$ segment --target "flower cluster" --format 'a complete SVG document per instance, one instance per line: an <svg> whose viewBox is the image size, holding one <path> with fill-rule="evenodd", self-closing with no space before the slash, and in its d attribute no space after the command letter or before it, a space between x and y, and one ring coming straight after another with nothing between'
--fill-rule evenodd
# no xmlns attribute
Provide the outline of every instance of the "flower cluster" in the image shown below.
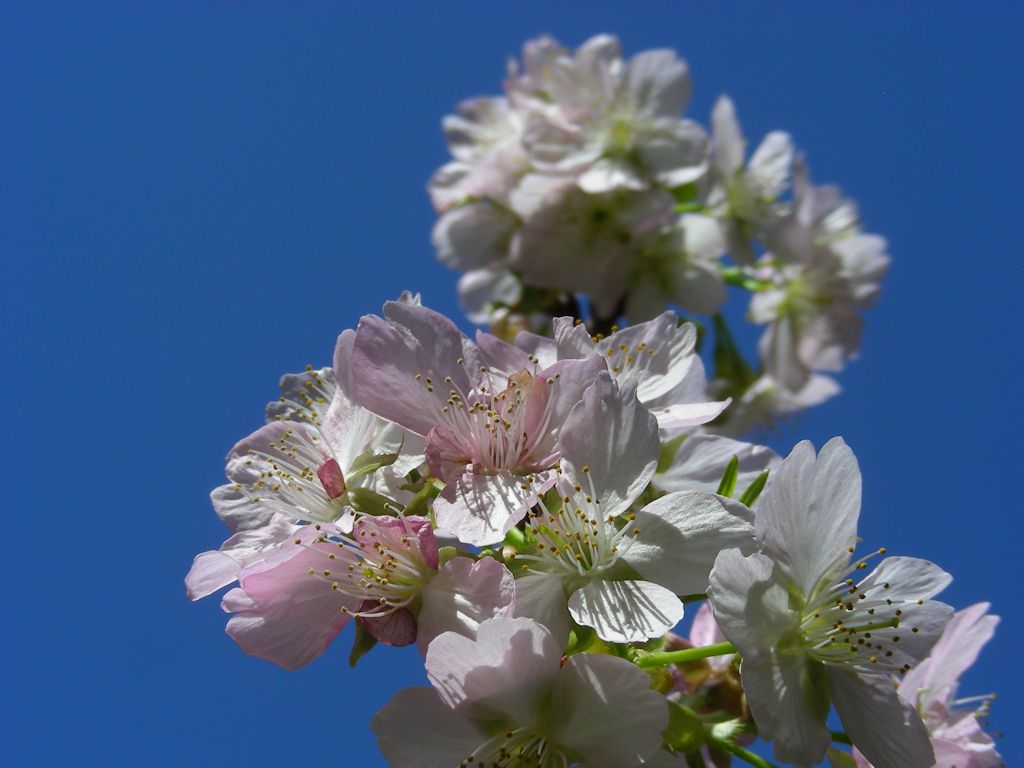
<svg viewBox="0 0 1024 768"><path fill-rule="evenodd" d="M747 161L731 101L718 101L710 134L680 115L690 93L686 65L669 51L648 52L623 61L616 40L602 35L570 53L547 37L526 44L522 64L510 64L505 97L471 101L445 123L455 160L436 174L430 190L442 215L434 234L443 260L464 270L463 295L485 296L494 331L467 336L453 321L406 293L337 337L332 367L285 375L264 423L227 454L227 483L212 491L213 507L231 533L219 550L198 554L185 582L193 601L230 586L222 598L228 633L245 652L293 670L321 655L348 624L354 624L350 664L380 646L417 646L431 686L401 690L371 721L383 754L395 768L608 768L773 765L747 748L757 739L772 742L775 759L808 768L824 760L859 768L993 768L1000 756L981 726L989 698L956 700L957 684L999 621L983 603L959 612L934 598L952 578L928 560L857 551L862 482L856 457L840 437L820 449L802 441L786 456L736 437L772 417L835 394L832 373L858 348L859 310L873 298L886 265L883 240L860 232L853 206L830 187L813 187L786 134L771 133ZM753 292L750 315L765 325L759 373L745 365L721 316L715 315L714 375L710 381L700 354L702 329L664 305L713 314L728 281ZM692 605L699 602L688 639L672 633Z"/></svg>
<svg viewBox="0 0 1024 768"><path fill-rule="evenodd" d="M601 34L572 52L546 36L525 43L521 62L510 62L503 95L467 100L443 122L453 160L436 171L428 187L439 216L433 234L439 260L460 272L459 295L473 322L490 323L501 336L523 329L547 329L547 315L577 314L581 301L590 309L592 331L603 331L623 314L632 322L648 321L671 304L692 315L715 315L727 300L727 284L752 292L748 318L764 327L757 372L733 360L715 372L721 388L740 400L729 419L732 432L820 403L839 391L831 375L858 352L862 309L870 306L889 263L884 239L861 232L856 206L832 186L814 186L789 136L780 130L768 134L747 160L745 141L730 98L722 95L713 109L710 131L684 116L691 90L689 68L674 52L654 49L624 60L616 38Z"/></svg>

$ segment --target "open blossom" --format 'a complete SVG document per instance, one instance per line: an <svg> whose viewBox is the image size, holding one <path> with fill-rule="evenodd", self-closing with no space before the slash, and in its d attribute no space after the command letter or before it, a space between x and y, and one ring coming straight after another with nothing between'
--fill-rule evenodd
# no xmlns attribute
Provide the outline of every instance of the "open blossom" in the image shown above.
<svg viewBox="0 0 1024 768"><path fill-rule="evenodd" d="M539 512L528 520L527 539L536 545L517 555L514 562L528 562L528 573L517 580L518 613L541 621L562 641L568 634L570 616L579 624L593 627L602 639L617 642L636 642L663 635L683 617L683 606L677 595L701 593L707 588L709 571L718 552L727 547L754 548L752 512L737 502L705 492L689 491L665 495L635 512L631 508L654 474L659 448L657 424L631 391L619 390L604 372L572 411L561 433L562 473L556 489L561 499L557 506L540 500Z"/></svg>
<svg viewBox="0 0 1024 768"><path fill-rule="evenodd" d="M479 320L496 321L522 298L522 285L586 295L599 316L612 319L624 309L632 320L647 320L669 301L695 312L713 312L726 296L714 265L722 251L721 237L709 239L710 228L697 222L673 221L673 191L700 179L707 171L707 139L703 128L681 116L690 97L688 66L669 50L646 51L624 61L616 38L601 34L571 52L547 36L525 43L522 65L511 63L505 95L466 100L443 123L452 159L435 173L428 187L439 216L432 237L440 262L467 273L459 287L460 303Z"/></svg>
<svg viewBox="0 0 1024 768"><path fill-rule="evenodd" d="M780 200L788 188L793 166L794 149L790 135L780 131L773 131L766 136L745 165L744 160L746 145L731 99L722 95L715 104L712 115L713 140L712 173L713 186L708 196L708 204L722 225L731 257L740 264L751 264L757 259L750 240L774 228L788 208Z"/></svg>
<svg viewBox="0 0 1024 768"><path fill-rule="evenodd" d="M822 374L812 373L806 383L799 390L792 392L768 375L760 375L732 404L726 413L724 420L702 428L715 434L732 437L749 434L756 430L774 427L781 421L808 408L819 405L841 392L840 385L832 377Z"/></svg>
<svg viewBox="0 0 1024 768"><path fill-rule="evenodd" d="M526 117L503 97L480 97L464 101L458 105L457 114L444 117L443 126L449 149L454 159L436 172L429 185L432 202L439 211L448 211L468 201L479 199L505 200L519 177L529 166L521 146L521 136Z"/></svg>
<svg viewBox="0 0 1024 768"><path fill-rule="evenodd" d="M805 767L819 763L832 741L826 720L831 701L853 743L877 766L928 768L935 762L928 733L915 710L900 698L890 680L892 674L905 673L925 657L953 612L951 607L929 599L947 585L951 577L929 561L903 557L888 557L864 577L868 564L863 560L852 562L861 497L860 473L854 455L840 438L834 438L816 455L809 442L800 443L774 474L758 503L757 525L764 553L745 556L738 550L725 550L715 561L709 594L720 629L742 654L741 678L760 736L774 741L776 758Z"/></svg>
<svg viewBox="0 0 1024 768"><path fill-rule="evenodd" d="M587 41L572 53L548 46L542 59L528 58L523 79L511 79L509 89L526 95L519 101L530 106L523 143L532 164L547 172L572 175L585 192L602 193L617 189L644 189L655 183L671 188L693 182L706 171L706 133L696 124L680 117L690 98L691 85L687 65L669 50L645 51L624 62L617 38L601 34Z"/></svg>
<svg viewBox="0 0 1024 768"><path fill-rule="evenodd" d="M680 325L674 312L665 312L652 320L623 329L601 338L592 337L584 326L570 317L554 318L552 322L553 339L526 332L517 335L515 345L527 352L543 366L553 365L557 360L584 359L597 355L605 359L612 377L621 388L635 391L640 401L656 417L659 428L673 431L707 423L721 414L730 401L708 402L707 385L703 363L695 351L696 329L690 322Z"/></svg>
<svg viewBox="0 0 1024 768"><path fill-rule="evenodd" d="M792 211L769 240L770 251L759 264L756 274L771 285L752 297L749 313L753 322L769 324L760 341L759 350L767 374L791 392L799 391L809 382L813 372L837 372L859 350L862 322L859 311L873 305L889 262L884 238L860 232L856 207L833 186L816 187L811 184L804 164L798 163L794 180L795 194Z"/></svg>
<svg viewBox="0 0 1024 768"><path fill-rule="evenodd" d="M350 533L330 524L304 525L266 560L242 570L238 587L225 594L222 607L233 614L226 629L245 652L294 670L322 654L351 617L359 617L370 634L382 642L398 646L417 642L423 651L434 636L449 630L472 635L481 621L512 613L514 590L512 576L497 560L457 558L440 565L437 543L428 520L417 517L362 516Z"/></svg>
<svg viewBox="0 0 1024 768"><path fill-rule="evenodd" d="M642 190L618 189L598 194L585 193L569 180L554 176L531 174L524 179L511 198L512 207L522 222L511 241L508 264L522 275L525 284L586 294L598 316L615 318L618 306L638 270L640 253L672 223L673 198L663 190Z"/></svg>
<svg viewBox="0 0 1024 768"><path fill-rule="evenodd" d="M464 543L482 546L499 542L555 480L553 468L558 462L558 434L568 413L605 364L598 356L505 373L489 366L481 348L463 335L451 321L430 309L391 302L384 306L385 319L371 315L361 319L353 350L354 392L360 405L426 439L425 451L430 471L448 485L433 504L438 525L452 532ZM481 332L477 341L484 345L502 344L497 339Z"/></svg>
<svg viewBox="0 0 1024 768"><path fill-rule="evenodd" d="M981 649L993 636L1000 617L987 614L989 603L980 603L955 613L927 658L904 677L898 687L899 696L916 708L929 732L934 750L936 768L996 768L1004 764L991 737L981 729L978 718L987 706L990 697L971 698L960 702L956 697L960 677L975 661ZM853 756L860 768L871 768L871 763L856 749ZM981 699L983 707L972 706Z"/></svg>
<svg viewBox="0 0 1024 768"><path fill-rule="evenodd" d="M311 369L281 377L281 397L266 407L268 424L233 446L226 459L227 484L217 487L210 496L215 510L233 534L219 550L198 554L185 581L190 599L198 600L233 582L241 569L262 560L291 535L300 521L332 523L349 531L355 516L349 498L350 490L362 487L402 503L410 496L399 487L402 477L422 462L422 441L355 404L351 398L350 354L355 332L346 330L339 341L332 369ZM410 296L401 301L414 302Z"/></svg>
<svg viewBox="0 0 1024 768"><path fill-rule="evenodd" d="M563 649L544 627L528 619L493 619L482 623L474 640L454 633L443 633L430 644L426 656L427 674L433 688L420 687L401 690L371 721L382 752L394 768L451 768L474 765L513 768L520 766L602 768L628 768L644 765L660 754L661 734L669 718L663 697L650 688L650 677L628 661L610 656L578 654L561 663Z"/></svg>

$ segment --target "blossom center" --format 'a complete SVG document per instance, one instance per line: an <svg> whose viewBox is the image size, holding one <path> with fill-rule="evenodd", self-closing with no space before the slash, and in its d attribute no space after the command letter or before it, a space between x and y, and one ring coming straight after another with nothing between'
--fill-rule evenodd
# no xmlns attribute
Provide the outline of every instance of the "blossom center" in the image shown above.
<svg viewBox="0 0 1024 768"><path fill-rule="evenodd" d="M859 581L852 576L868 567L865 559L854 563L837 581L823 585L810 596L802 613L800 629L806 651L821 662L852 667L861 672L876 673L904 673L910 666L903 663L904 655L898 653L901 636L919 632L917 627L907 626L902 615L908 606L923 604L924 600L907 595L892 584L879 578L876 569ZM886 554L883 548L872 555Z"/></svg>
<svg viewBox="0 0 1024 768"><path fill-rule="evenodd" d="M517 471L538 469L534 461L543 457L533 457L532 453L547 432L550 425L550 411L545 401L542 413L534 413L529 409L531 394L535 391L536 383L534 375L525 369L509 375L505 388L499 392L489 393L487 383L470 393L463 392L449 375L443 381L449 388L448 397L441 409L442 423L453 432L477 472L494 473L506 470ZM434 385L432 378L417 376L430 393ZM561 374L545 379L547 387L555 386ZM481 374L489 370L481 367Z"/></svg>
<svg viewBox="0 0 1024 768"><path fill-rule="evenodd" d="M568 768L570 761L566 755L543 734L533 727L522 727L504 731L491 738L460 763L459 768L471 768L475 766L482 768Z"/></svg>
<svg viewBox="0 0 1024 768"><path fill-rule="evenodd" d="M340 498L344 492L344 478L339 465L325 450L319 437L306 427L287 428L277 440L268 442L265 448L251 448L244 463L256 474L255 480L250 484L236 483L233 487L234 491L243 495L254 505L259 505L292 519L297 518L325 522L333 522L339 519L345 511L345 505ZM331 493L341 487L341 493ZM337 472L329 466L332 462Z"/></svg>
<svg viewBox="0 0 1024 768"><path fill-rule="evenodd" d="M589 487L586 491L579 483L573 485L563 477L557 486L561 496L561 505L554 511L541 499L528 525L537 547L537 555L516 555L516 559L534 561L539 570L573 576L593 576L606 572L617 563L629 541L639 533L632 524L636 514L631 512L618 518L603 515L587 466L582 468Z"/></svg>
<svg viewBox="0 0 1024 768"><path fill-rule="evenodd" d="M360 602L362 606L357 610L342 607L341 612L368 618L383 616L410 605L418 597L422 587L436 572L426 561L421 551L419 537L402 519L406 529L398 534L385 535L369 526L358 529L349 535L334 532L320 534L308 546L324 554L323 568L308 568L308 574L328 584L331 589Z"/></svg>

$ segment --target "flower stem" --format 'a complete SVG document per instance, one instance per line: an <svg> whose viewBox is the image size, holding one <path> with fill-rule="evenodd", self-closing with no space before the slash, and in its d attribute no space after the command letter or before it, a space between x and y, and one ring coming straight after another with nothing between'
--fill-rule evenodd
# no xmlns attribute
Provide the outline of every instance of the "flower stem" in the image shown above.
<svg viewBox="0 0 1024 768"><path fill-rule="evenodd" d="M745 273L742 269L735 267L721 267L719 271L724 281L728 284L736 286L752 292L758 292L770 288L772 284L768 281L756 278Z"/></svg>
<svg viewBox="0 0 1024 768"><path fill-rule="evenodd" d="M779 768L775 764L736 744L731 740L708 734L708 741L715 746L723 750L728 752L739 759L758 768Z"/></svg>
<svg viewBox="0 0 1024 768"><path fill-rule="evenodd" d="M655 652L640 657L636 662L639 667L648 667L663 666L694 661L710 657L728 654L737 652L735 648L730 642L725 642L707 646L667 652Z"/></svg>
<svg viewBox="0 0 1024 768"><path fill-rule="evenodd" d="M837 731L831 731L832 740L837 743L843 744L848 746L852 746L852 743L849 737L845 732Z"/></svg>

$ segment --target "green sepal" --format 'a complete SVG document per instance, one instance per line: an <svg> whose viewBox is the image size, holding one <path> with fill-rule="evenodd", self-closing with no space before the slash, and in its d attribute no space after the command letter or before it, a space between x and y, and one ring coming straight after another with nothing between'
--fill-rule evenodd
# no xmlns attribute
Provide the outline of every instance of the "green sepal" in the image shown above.
<svg viewBox="0 0 1024 768"><path fill-rule="evenodd" d="M668 725L662 736L664 743L674 751L688 753L698 751L705 741L705 727L699 716L692 710L674 701L666 699L669 711L669 718Z"/></svg>
<svg viewBox="0 0 1024 768"><path fill-rule="evenodd" d="M369 474L381 468L392 465L398 459L399 453L381 454L375 454L367 452L361 455L355 459L346 477L347 482L355 478Z"/></svg>
<svg viewBox="0 0 1024 768"><path fill-rule="evenodd" d="M393 514L398 507L392 500L376 492L366 488L357 487L349 489L348 496L350 503L358 512L369 515L376 516Z"/></svg>
<svg viewBox="0 0 1024 768"><path fill-rule="evenodd" d="M735 488L738 475L738 456L733 455L728 464L724 472L720 483L717 490L717 494L724 497L731 498Z"/></svg>
<svg viewBox="0 0 1024 768"><path fill-rule="evenodd" d="M416 515L425 517L429 515L430 511L430 503L440 491L433 478L428 478L423 487L409 503L403 511L403 515Z"/></svg>
<svg viewBox="0 0 1024 768"><path fill-rule="evenodd" d="M520 548L526 546L527 542L525 533L517 527L513 527L505 534L504 544L511 547Z"/></svg>
<svg viewBox="0 0 1024 768"><path fill-rule="evenodd" d="M676 437L662 444L660 451L656 472L661 473L666 471L671 467L679 448L686 438L685 434Z"/></svg>
<svg viewBox="0 0 1024 768"><path fill-rule="evenodd" d="M766 484L770 471L766 469L759 474L751 483L740 498L740 502L746 506L751 507L760 495Z"/></svg>
<svg viewBox="0 0 1024 768"><path fill-rule="evenodd" d="M355 668L358 661L371 650L374 648L378 641L365 627L363 622L358 616L355 620L355 632L352 647L348 659L350 667Z"/></svg>
<svg viewBox="0 0 1024 768"><path fill-rule="evenodd" d="M585 652L592 647L597 636L595 630L589 627L576 625L570 631L569 638L567 646L566 655L573 655L579 653Z"/></svg>
<svg viewBox="0 0 1024 768"><path fill-rule="evenodd" d="M828 760L832 768L858 768L856 762L850 753L845 752L830 746L827 752Z"/></svg>
<svg viewBox="0 0 1024 768"><path fill-rule="evenodd" d="M667 668L662 667L660 668L649 668L643 670L651 677L650 688L662 694L668 694L675 686L677 682L675 675Z"/></svg>
<svg viewBox="0 0 1024 768"><path fill-rule="evenodd" d="M443 546L438 549L439 557L439 567L459 556L458 550L453 546Z"/></svg>
<svg viewBox="0 0 1024 768"><path fill-rule="evenodd" d="M702 210L703 206L696 202L699 196L699 188L696 182L691 183L675 187L670 191L677 203L676 212L681 212L695 210Z"/></svg>

